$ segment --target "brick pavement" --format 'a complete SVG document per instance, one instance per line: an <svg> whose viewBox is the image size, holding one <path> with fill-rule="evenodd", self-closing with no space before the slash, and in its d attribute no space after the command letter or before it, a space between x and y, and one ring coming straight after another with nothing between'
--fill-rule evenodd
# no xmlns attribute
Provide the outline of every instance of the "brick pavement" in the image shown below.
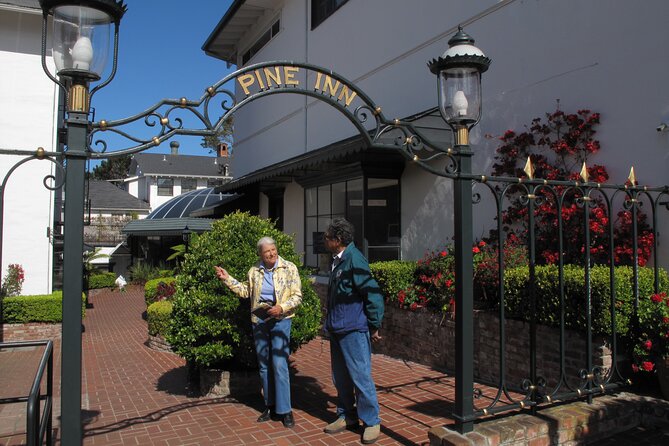
<svg viewBox="0 0 669 446"><path fill-rule="evenodd" d="M104 291L90 296L93 307L87 310L83 340L83 408L85 445L322 445L338 445L359 444L360 432L345 432L329 436L322 432L324 425L333 419L336 393L330 378L329 342L319 338L309 343L292 356L292 377L293 403L296 425L294 429L284 429L280 422L255 423L262 406L260 395L239 400L229 398L215 399L193 396L186 390L186 369L184 361L174 354L152 350L146 346L147 326L141 316L145 308L141 287L131 287L127 293ZM448 417L454 394L453 379L444 373L413 363L408 363L381 355L373 355L374 378L377 385L383 423L382 434L377 444L384 445L398 444L409 445L427 444L427 432L430 427L452 423ZM0 445L22 444L25 421L19 422L16 408L4 418L11 420L0 432ZM60 354L60 343L56 342L56 359ZM20 362L30 371L31 367L25 359ZM59 370L57 366L55 380L57 389ZM8 377L17 373L4 375L0 365L0 376ZM0 428L2 424L4 408L0 414ZM58 418L53 423L58 428Z"/></svg>

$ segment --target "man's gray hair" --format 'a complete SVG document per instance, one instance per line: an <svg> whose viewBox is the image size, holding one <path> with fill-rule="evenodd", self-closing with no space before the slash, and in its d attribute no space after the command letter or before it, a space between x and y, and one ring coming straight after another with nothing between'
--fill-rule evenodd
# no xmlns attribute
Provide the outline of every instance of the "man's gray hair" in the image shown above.
<svg viewBox="0 0 669 446"><path fill-rule="evenodd" d="M257 254L261 254L262 247L265 245L272 245L276 246L276 243L274 239L270 237L266 236L258 240L257 245Z"/></svg>

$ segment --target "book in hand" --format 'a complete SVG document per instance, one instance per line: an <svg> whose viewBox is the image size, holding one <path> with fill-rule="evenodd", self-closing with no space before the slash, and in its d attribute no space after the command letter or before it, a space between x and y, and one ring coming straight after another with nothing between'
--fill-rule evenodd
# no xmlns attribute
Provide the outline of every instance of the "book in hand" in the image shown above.
<svg viewBox="0 0 669 446"><path fill-rule="evenodd" d="M272 307L272 305L263 302L261 303L260 303L255 307L251 310L251 313L260 319L264 321L265 321L271 318L271 317L268 313L268 312Z"/></svg>

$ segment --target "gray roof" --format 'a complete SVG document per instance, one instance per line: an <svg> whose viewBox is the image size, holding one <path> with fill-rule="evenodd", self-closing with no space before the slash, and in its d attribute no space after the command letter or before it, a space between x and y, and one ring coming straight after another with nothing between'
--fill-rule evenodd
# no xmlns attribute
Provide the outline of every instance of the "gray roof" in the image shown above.
<svg viewBox="0 0 669 446"><path fill-rule="evenodd" d="M191 155L180 155L145 153L134 155L129 170L130 175L145 175L182 176L193 177L228 178L223 173L223 169L224 165L231 166L231 159L227 157L197 156ZM227 176L230 176L230 168Z"/></svg>
<svg viewBox="0 0 669 446"><path fill-rule="evenodd" d="M215 220L199 218L167 218L165 219L158 219L146 220L148 219L135 220L129 221L122 230L123 233L138 236L165 235L181 235L186 226L191 232L201 233L211 230L211 224Z"/></svg>
<svg viewBox="0 0 669 446"><path fill-rule="evenodd" d="M89 183L89 197L91 201L91 211L110 210L143 211L147 212L151 209L149 204L131 195L127 192L120 189L110 182L104 181L99 181L91 180Z"/></svg>
<svg viewBox="0 0 669 446"><path fill-rule="evenodd" d="M4 5L8 5L13 6L24 8L41 10L40 3L39 5L39 0L0 0L0 6Z"/></svg>

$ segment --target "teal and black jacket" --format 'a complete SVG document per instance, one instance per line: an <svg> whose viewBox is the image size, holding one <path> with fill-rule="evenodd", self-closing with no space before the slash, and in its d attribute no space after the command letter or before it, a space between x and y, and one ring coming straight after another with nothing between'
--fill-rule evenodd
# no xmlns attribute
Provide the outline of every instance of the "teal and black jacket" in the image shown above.
<svg viewBox="0 0 669 446"><path fill-rule="evenodd" d="M354 331L363 331L376 330L380 328L384 312L384 300L378 284L371 274L368 262L361 252L351 243L345 249L338 265L331 271L328 289L327 312L325 327L330 333L346 333Z"/></svg>

